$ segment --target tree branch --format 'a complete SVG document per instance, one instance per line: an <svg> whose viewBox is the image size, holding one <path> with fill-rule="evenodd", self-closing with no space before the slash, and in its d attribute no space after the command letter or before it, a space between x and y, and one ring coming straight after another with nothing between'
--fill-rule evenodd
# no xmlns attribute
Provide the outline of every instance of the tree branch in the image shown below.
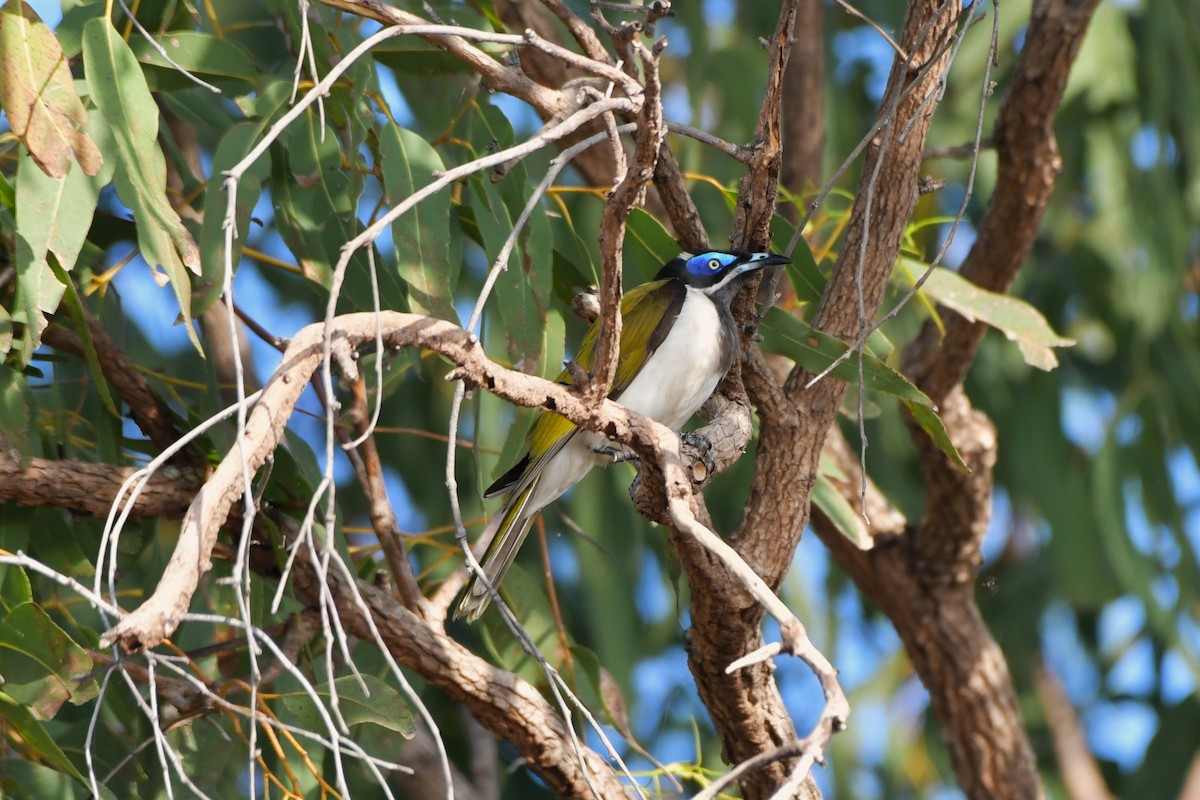
<svg viewBox="0 0 1200 800"><path fill-rule="evenodd" d="M666 132L662 115L661 96L657 60L663 43L656 45L652 53L636 40L632 45L642 61L646 76L645 96L639 114L634 165L624 176L605 204L599 238L602 271L600 293L600 329L591 370L592 374L584 396L593 404L608 395L616 376L621 331L622 251L628 217L634 207L643 204Z"/></svg>
<svg viewBox="0 0 1200 800"><path fill-rule="evenodd" d="M926 99L938 88L948 66L948 47L961 6L926 0L910 4L901 40L906 51L913 54L912 64L895 63L881 108L894 109L869 152L841 257L817 319L818 327L842 335L853 334L860 318L859 285L867 317L877 310L907 221L916 202L919 157L935 104ZM770 402L771 414L761 411L755 478L745 517L729 543L773 587L777 587L791 565L792 555L807 521L810 497L826 432L832 424L845 387L840 381L826 381L805 392L797 369L783 388L771 388L774 379L761 367L752 374L757 402ZM704 592L693 592L693 626L689 664L723 741L725 759L735 763L797 737L768 669L746 669L732 681L716 667L731 655L758 647L761 612L739 589L700 564L684 559L692 586L704 586ZM768 797L791 772L787 763L771 764L743 780L742 788L746 798ZM737 228L746 243L754 231L765 233L773 203L747 209L740 199ZM779 166L765 163L758 169L776 181ZM778 137L778 128L765 124L762 129Z"/></svg>
<svg viewBox="0 0 1200 800"><path fill-rule="evenodd" d="M782 136L785 143L781 176L782 185L795 196L815 190L822 184L822 164L826 130L824 107L824 56L823 6L821 0L800 0L794 32L795 40L784 77ZM783 211L792 221L797 221L796 209L790 205Z"/></svg>
<svg viewBox="0 0 1200 800"><path fill-rule="evenodd" d="M1112 800L1113 796L1109 790L1098 764L1088 745L1085 734L1061 680L1043 663L1035 667L1035 687L1046 715L1047 723L1053 738L1055 755L1067 794L1073 800ZM1189 796L1181 793L1180 798Z"/></svg>
<svg viewBox="0 0 1200 800"><path fill-rule="evenodd" d="M160 452L175 442L179 435L174 422L174 416L168 406L154 391L136 366L94 318L88 313L87 318L88 329L102 373L129 407L129 415ZM56 322L46 328L42 340L45 344L83 360L85 355L84 345L78 335Z"/></svg>
<svg viewBox="0 0 1200 800"><path fill-rule="evenodd" d="M103 518L109 513L113 501L123 485L138 469L125 467L81 461L35 458L25 467L7 453L0 452L0 502L13 501L20 505L54 507ZM135 503L130 515L131 519L177 518L184 513L204 479L204 470L188 467L165 467L151 476Z"/></svg>
<svg viewBox="0 0 1200 800"><path fill-rule="evenodd" d="M1070 70L1099 0L1039 0L1035 3L1024 43L1010 84L1001 103L992 140L999 156L997 185L978 229L977 237L960 269L960 274L986 290L1006 293L1032 246L1061 169L1061 161L1053 126ZM963 380L986 329L984 324L971 322L953 312L941 308L944 331L928 321L905 355L903 370L937 403Z"/></svg>

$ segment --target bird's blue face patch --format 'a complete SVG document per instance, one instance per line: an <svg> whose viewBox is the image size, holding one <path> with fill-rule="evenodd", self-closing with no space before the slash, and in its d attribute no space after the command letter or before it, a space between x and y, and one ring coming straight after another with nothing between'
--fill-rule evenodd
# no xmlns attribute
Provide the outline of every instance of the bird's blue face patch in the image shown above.
<svg viewBox="0 0 1200 800"><path fill-rule="evenodd" d="M717 251L711 251L694 255L686 263L686 270L692 275L700 277L718 276L731 265L738 261L738 257L734 254Z"/></svg>

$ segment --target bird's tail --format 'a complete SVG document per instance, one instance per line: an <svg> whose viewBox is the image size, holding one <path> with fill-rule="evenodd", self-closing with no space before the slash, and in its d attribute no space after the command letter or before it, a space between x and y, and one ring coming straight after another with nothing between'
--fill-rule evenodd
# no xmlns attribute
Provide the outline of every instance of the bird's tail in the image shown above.
<svg viewBox="0 0 1200 800"><path fill-rule="evenodd" d="M533 519L539 509L528 509L528 501L539 481L535 478L527 487L511 496L489 523L480 541L485 540L489 533L495 531L479 563L491 587L498 588L528 533ZM455 619L463 618L472 623L479 618L491 602L491 596L487 588L476 576L472 575L453 615Z"/></svg>

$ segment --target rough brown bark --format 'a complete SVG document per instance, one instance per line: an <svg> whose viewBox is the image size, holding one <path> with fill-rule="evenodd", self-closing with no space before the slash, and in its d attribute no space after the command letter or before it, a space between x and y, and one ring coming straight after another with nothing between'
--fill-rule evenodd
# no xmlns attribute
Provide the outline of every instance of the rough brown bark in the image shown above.
<svg viewBox="0 0 1200 800"><path fill-rule="evenodd" d="M814 528L862 591L893 620L915 669L930 692L932 707L942 729L960 785L969 798L1035 798L1043 796L1035 760L1022 726L1014 690L1001 653L980 616L973 597L973 579L981 559L980 546L988 525L996 443L991 423L972 407L960 388L983 329L944 309L945 338L929 323L905 354L905 372L940 405L944 425L973 472L967 474L958 470L912 425L928 491L923 520L891 536L876 536L877 548L865 553L854 548L822 514L814 515ZM987 289L1005 291L1030 249L1060 167L1052 126L1071 64L1097 2L1071 3L1055 0L1036 3L1026 41L998 116L996 139L1000 154L998 184L962 273ZM848 455L839 462L845 471L860 469Z"/></svg>
<svg viewBox="0 0 1200 800"><path fill-rule="evenodd" d="M646 196L646 209L663 221L669 221L675 230L676 237L684 247L698 251L707 246L708 239L693 202L685 190L679 167L668 143L664 142L654 173L656 193ZM552 2L542 5L528 1L500 0L496 4L497 12L511 31L533 29L549 41L563 43L563 36L559 26L547 10L547 6L572 33L590 58L612 63L612 59L590 28L561 3ZM557 89L582 76L570 70L558 59L530 47L517 51L523 70L541 85ZM611 154L600 146L579 153L571 164L591 186L611 188L618 179ZM560 148L566 148L603 130L603 121L596 121L562 140ZM555 112L549 108L536 107L543 120L549 120ZM593 81L595 87L603 92L604 85Z"/></svg>
<svg viewBox="0 0 1200 800"><path fill-rule="evenodd" d="M797 195L817 190L822 185L822 160L826 133L824 113L824 48L822 0L800 0L793 35L794 42L784 79L783 156L781 182L786 189ZM795 222L798 218L795 207L788 205L781 210Z"/></svg>
<svg viewBox="0 0 1200 800"><path fill-rule="evenodd" d="M1061 169L1061 158L1052 126L1071 68L1099 0L1041 0L1034 5L1025 41L1013 76L1001 104L992 140L999 156L997 184L977 233L977 238L960 269L960 274L983 288L997 292L1007 292L1032 246ZM942 308L944 334L930 321L906 353L905 370L936 403L964 378L986 327Z"/></svg>
<svg viewBox="0 0 1200 800"><path fill-rule="evenodd" d="M908 357L921 382L942 403L944 422L975 472L969 477L955 472L921 434L916 434L930 490L926 518L907 535L893 527L870 554L855 550L819 516L813 520L837 558L895 622L916 669L933 695L933 708L948 737L959 779L970 797L1037 797L1041 791L1001 653L988 635L971 596L971 582L979 561L978 545L987 526L995 445L990 423L971 407L958 388L983 330L947 313L956 333L944 345L927 329ZM1000 183L963 273L988 289L1005 290L1030 247L1059 168L1051 124L1070 64L1097 0L1072 5L1061 0L1038 2L1019 69L1002 107L996 135L1000 157ZM817 319L822 328L853 338L862 320L857 293L869 320L877 310L899 239L916 199L916 173L933 103L917 108L944 68L944 43L957 12L955 3L913 2L901 39L922 74L897 64L889 82L888 99L916 79L918 85L896 109L897 124L871 147L839 268ZM745 520L732 541L753 567L775 587L784 576L805 521L816 461L845 387L833 379L803 391L808 376L797 372L783 390L758 364L745 377L763 420L754 492ZM724 567L688 542L677 540L697 592L690 654L702 697L709 706L731 762L795 738L795 731L766 665L725 676L727 663L759 645L762 609L730 582ZM555 790L566 796L592 796L580 773L569 774L575 754L565 751L557 714L503 681L502 673L437 640L437 630L412 632L418 618L374 593L369 600L389 648L440 675L447 671L445 690L482 717L492 731L516 743ZM480 68L495 85L553 106L559 95L522 83L499 64ZM743 787L747 797L765 796L790 770L782 763L752 776ZM739 210L739 236L747 241L761 235L769 212ZM759 181L772 186L780 170L778 147L759 163ZM369 634L355 607L346 603L342 614ZM819 2L800 0L799 8L819 11ZM660 180L668 186L679 185L668 170ZM901 143L895 133L916 119ZM339 586L340 604L349 586Z"/></svg>
<svg viewBox="0 0 1200 800"><path fill-rule="evenodd" d="M894 107L894 125L886 126L870 150L839 263L816 321L819 328L850 338L857 332L860 316L856 285L861 285L866 319L872 319L878 307L905 227L917 200L917 173L925 137L936 103L927 101L948 67L947 44L956 29L959 5L927 1L910 3L902 40L913 61L894 65L882 107ZM761 427L752 492L745 517L729 543L774 589L781 583L805 525L821 447L846 387L841 381L826 380L806 392L803 387L809 376L798 369L782 390L765 369L747 370L746 383L759 409ZM688 569L690 585L704 589L693 593L693 627L689 649L691 669L723 743L725 758L734 763L796 737L767 665L725 676L724 665L760 644L761 611L717 569L706 569L702 559ZM746 798L768 797L789 773L790 763L782 762L763 769L741 782ZM746 237L762 229L769 219L739 209L734 231Z"/></svg>
<svg viewBox="0 0 1200 800"><path fill-rule="evenodd" d="M55 507L99 517L107 516L114 498L123 483L136 472L135 468L93 463L83 461L33 458L26 467L7 454L0 452L0 502L13 501L20 505ZM168 467L159 470L151 477L138 497L130 514L132 520L181 517L203 482L204 474L200 469Z"/></svg>
<svg viewBox="0 0 1200 800"><path fill-rule="evenodd" d="M920 523L886 537L877 537L874 550L859 551L822 515L814 514L814 527L840 565L853 577L857 586L893 621L914 669L930 692L931 704L948 746L960 786L969 798L1036 798L1044 796L1036 764L1023 725L1003 654L985 626L973 598L973 579L981 558L979 546L987 529L991 504L992 469L996 450L994 429L985 416L973 410L961 392L955 392L941 408L942 420L971 471L966 477L942 458L943 467L928 469L933 445L922 445L928 491L926 516ZM838 465L858 473L859 467L847 453Z"/></svg>

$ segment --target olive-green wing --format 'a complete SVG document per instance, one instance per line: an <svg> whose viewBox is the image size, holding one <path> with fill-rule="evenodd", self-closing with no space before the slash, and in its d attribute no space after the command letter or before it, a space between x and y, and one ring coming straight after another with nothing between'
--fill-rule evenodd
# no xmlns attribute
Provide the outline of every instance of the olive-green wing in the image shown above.
<svg viewBox="0 0 1200 800"><path fill-rule="evenodd" d="M688 289L679 281L667 280L643 284L626 293L622 302L622 328L616 378L609 398L617 400L661 343L681 310ZM494 482L485 492L485 498L505 492L523 490L544 463L561 449L577 430L575 424L553 412L543 411L529 433L529 449L525 457ZM599 324L593 324L586 333L574 361L585 370L591 368L599 333ZM557 378L558 383L570 384L574 381L566 369ZM646 347L637 350L631 343L640 341L647 342Z"/></svg>

